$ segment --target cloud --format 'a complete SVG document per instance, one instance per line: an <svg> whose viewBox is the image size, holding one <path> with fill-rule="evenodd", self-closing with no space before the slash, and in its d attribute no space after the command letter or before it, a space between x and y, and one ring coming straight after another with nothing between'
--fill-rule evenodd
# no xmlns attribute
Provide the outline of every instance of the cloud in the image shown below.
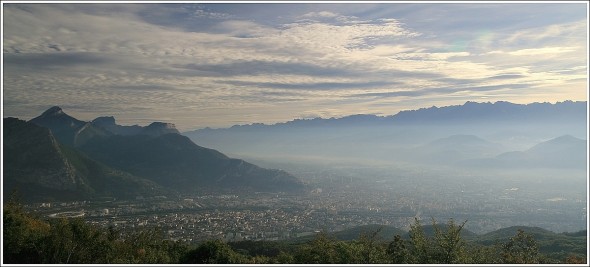
<svg viewBox="0 0 590 267"><path fill-rule="evenodd" d="M501 89L512 89L529 88L531 85L521 84L502 84L498 85L479 86L457 87L449 87L433 88L429 88L418 90L407 90L387 92L378 92L372 93L354 94L349 97L370 97L387 98L410 97L415 97L429 95L452 94L458 93L477 92L482 92L493 91Z"/></svg>
<svg viewBox="0 0 590 267"><path fill-rule="evenodd" d="M318 90L338 90L355 89L359 90L363 89L379 87L387 87L395 85L400 83L394 82L385 82L381 81L367 82L327 82L305 83L285 83L263 82L230 81L225 82L232 85L241 86L250 86L260 88L271 88L286 89L309 90L315 91Z"/></svg>
<svg viewBox="0 0 590 267"><path fill-rule="evenodd" d="M397 53L396 55L392 56L397 59L403 59L426 60L443 61L456 57L466 57L470 55L470 53L468 52L432 52L430 53Z"/></svg>
<svg viewBox="0 0 590 267"><path fill-rule="evenodd" d="M577 50L577 47L543 47L545 48L540 48L522 49L514 51L509 52L507 53L511 55L522 56L527 56L548 55L554 55L564 53L572 52Z"/></svg>
<svg viewBox="0 0 590 267"><path fill-rule="evenodd" d="M291 115L327 111L332 115L370 111L374 113L392 113L376 104L380 101L441 101L451 98L464 102L477 94L499 97L549 91L561 100L569 95L578 97L586 75L586 22L553 18L551 23L536 20L517 23L486 24L478 21L476 15L504 10L496 4L489 11L477 5L468 8L476 13L460 15L466 6L456 9L454 5L356 5L264 5L182 5L104 4L98 5L6 4L3 17L5 108L11 114L37 115L43 102L54 104L70 103L81 114L90 114L93 109L83 110L84 105L115 111L129 121L133 115L146 119L148 115L183 118L184 122L175 122L180 127L194 127L190 114L210 114L199 118L211 122L216 118L225 121L237 121L242 114L264 108L289 120ZM424 23L422 19L437 10L437 24ZM522 21L521 17L505 17L510 21ZM504 13L493 13L503 18Z"/></svg>
<svg viewBox="0 0 590 267"><path fill-rule="evenodd" d="M73 53L29 53L25 54L17 53L7 53L4 57L4 63L9 68L18 67L22 67L42 69L56 67L73 67L79 65L89 65L87 64L96 65L105 63L110 60L106 57L98 55L94 53L83 53L75 52Z"/></svg>
<svg viewBox="0 0 590 267"><path fill-rule="evenodd" d="M325 18L332 18L340 16L341 15L328 11L321 11L317 12L310 12L305 14L300 17L305 18L318 18L316 17Z"/></svg>
<svg viewBox="0 0 590 267"><path fill-rule="evenodd" d="M522 30L517 30L502 40L503 45L516 45L524 43L530 43L532 42L549 44L562 43L573 43L571 42L580 43L587 39L588 34L586 30L587 26L587 17L586 19L573 22L552 24L538 27L533 27Z"/></svg>
<svg viewBox="0 0 590 267"><path fill-rule="evenodd" d="M287 25L286 29L281 32L281 37L300 44L309 46L313 49L328 49L332 50L345 49L352 49L366 47L369 41L385 38L391 38L414 37L419 36L419 34L403 28L401 24L395 20L389 20L381 23L360 23L348 25L335 25L323 23L296 23Z"/></svg>
<svg viewBox="0 0 590 267"><path fill-rule="evenodd" d="M517 74L501 74L499 75L492 76L487 78L490 79L499 80L512 79L516 79L523 78L527 77L525 75Z"/></svg>
<svg viewBox="0 0 590 267"><path fill-rule="evenodd" d="M235 61L231 63L213 64L194 64L194 63L179 65L172 65L173 67L183 69L194 70L193 74L196 76L223 77L254 75L269 75L274 74L297 75L304 75L324 77L329 76L344 76L355 75L355 72L342 68L320 66L308 63L286 62L279 62L256 60L251 61Z"/></svg>
<svg viewBox="0 0 590 267"><path fill-rule="evenodd" d="M262 37L278 33L280 31L273 28L264 26L251 21L227 20L228 21L223 21L212 28L220 33L227 34L234 37L243 38L247 38Z"/></svg>

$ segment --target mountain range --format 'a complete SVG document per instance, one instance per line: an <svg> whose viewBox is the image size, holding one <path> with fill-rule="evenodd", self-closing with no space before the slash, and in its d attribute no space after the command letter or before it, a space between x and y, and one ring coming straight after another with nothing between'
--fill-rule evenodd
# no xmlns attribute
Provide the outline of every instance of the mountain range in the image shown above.
<svg viewBox="0 0 590 267"><path fill-rule="evenodd" d="M373 126L419 124L423 123L448 125L454 123L520 123L524 121L528 123L535 122L545 123L556 122L585 121L587 116L587 101L569 101L559 102L554 104L545 102L543 103L517 104L504 101L478 103L469 101L461 105L455 105L439 107L422 108L414 110L404 110L393 115L381 116L369 114L359 114L346 116L339 118L325 118L295 119L291 121L272 124L257 123L242 125L235 125L229 128L212 129L208 127L190 132L186 134L208 131L223 130L229 131L263 129L296 128L331 126L360 126L369 125Z"/></svg>
<svg viewBox="0 0 590 267"><path fill-rule="evenodd" d="M356 115L340 118L299 120L271 125L257 124L235 126L223 129L204 129L181 133L171 123L155 122L147 126L125 126L117 124L114 117L103 116L90 121L82 121L68 115L60 107L53 107L27 122L13 118L4 118L4 192L16 187L26 191L34 191L37 196L64 198L80 198L100 196L130 197L144 195L215 190L236 190L301 192L305 187L303 181L284 171L262 168L238 158L268 159L277 161L310 159L317 163L345 160L354 163L369 163L427 165L446 165L454 167L516 169L548 168L585 170L587 166L587 140L580 139L587 136L587 102L566 101L555 103L512 104L507 102L483 103L468 102L458 106L436 107L400 112L394 116Z"/></svg>
<svg viewBox="0 0 590 267"><path fill-rule="evenodd" d="M500 101L493 103L468 102L462 105L424 108L399 112L392 116L356 115L339 118L329 118L301 119L269 125L261 124L237 125L227 128L214 129L206 128L183 133L195 142L243 158L256 158L264 160L299 160L312 156L315 162L340 160L357 163L440 165L505 168L540 168L545 167L586 169L587 101L569 101L550 103L517 104Z"/></svg>
<svg viewBox="0 0 590 267"><path fill-rule="evenodd" d="M112 117L100 117L88 123L69 116L60 107L53 107L27 122L16 118L4 118L3 123L5 160L3 174L4 190L5 194L17 187L26 200L53 199L57 200L82 199L108 196L126 198L171 194L176 192L191 193L213 190L234 190L300 192L304 187L302 181L286 172L279 170L265 169L239 159L230 158L215 150L199 146L180 134L173 124L156 122L144 127L138 126L118 126Z"/></svg>
<svg viewBox="0 0 590 267"><path fill-rule="evenodd" d="M502 153L491 159L485 160L484 164L490 166L501 166L505 168L523 167L530 168L586 168L587 160L586 140L579 139L569 135L564 135L538 144L524 151L513 151Z"/></svg>

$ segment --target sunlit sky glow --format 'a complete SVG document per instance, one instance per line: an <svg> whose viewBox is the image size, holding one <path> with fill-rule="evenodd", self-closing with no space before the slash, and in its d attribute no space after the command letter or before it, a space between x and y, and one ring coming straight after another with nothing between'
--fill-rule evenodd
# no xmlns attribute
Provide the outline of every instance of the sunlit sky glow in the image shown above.
<svg viewBox="0 0 590 267"><path fill-rule="evenodd" d="M88 121L102 115L115 116L119 125L146 124L153 121L173 122L181 130L255 123L272 123L312 117L339 117L355 114L393 115L401 110L461 104L467 101L487 102L504 101L520 103L586 100L588 94L587 3L445 3L299 4L277 3L220 4L202 3L150 4L35 4L3 3L3 116L30 119L56 104L70 115Z"/></svg>

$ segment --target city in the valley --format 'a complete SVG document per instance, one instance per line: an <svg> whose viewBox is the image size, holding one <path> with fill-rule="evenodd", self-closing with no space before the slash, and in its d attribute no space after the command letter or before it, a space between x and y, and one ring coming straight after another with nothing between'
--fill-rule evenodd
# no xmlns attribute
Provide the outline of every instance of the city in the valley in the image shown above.
<svg viewBox="0 0 590 267"><path fill-rule="evenodd" d="M258 240L285 240L313 234L323 231L335 232L363 225L387 225L407 230L416 217L426 224L431 224L433 219L438 223L445 223L450 219L460 222L467 221L465 229L480 234L515 225L536 226L556 232L573 232L584 228L587 220L586 197L583 188L576 194L564 191L568 183L563 184L561 189L557 186L551 191L529 184L515 182L502 185L480 182L473 184L465 183L470 177L465 172L463 178L436 177L436 172L398 172L392 180L392 171L385 168L351 169L346 167L317 170L310 165L292 171L308 178L310 191L304 194L256 192L203 192L192 195L138 197L134 200L120 200L109 198L87 201L30 203L25 207L47 217L80 217L90 223L119 230L123 233L148 228L160 228L169 239L197 243L205 240L218 239L227 241ZM419 184L415 182L417 178L430 180L429 184ZM372 179L358 180L369 173L373 174ZM539 184L545 182L541 178Z"/></svg>

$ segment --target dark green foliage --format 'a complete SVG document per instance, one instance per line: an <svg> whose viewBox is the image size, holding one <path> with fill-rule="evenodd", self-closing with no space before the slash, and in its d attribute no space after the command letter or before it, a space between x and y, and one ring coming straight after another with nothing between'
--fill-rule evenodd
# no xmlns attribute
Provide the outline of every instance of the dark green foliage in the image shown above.
<svg viewBox="0 0 590 267"><path fill-rule="evenodd" d="M362 233L359 238L358 245L360 245L361 255L361 263L366 264L376 264L386 262L388 259L385 243L380 241L379 234L382 229L382 227L374 231Z"/></svg>
<svg viewBox="0 0 590 267"><path fill-rule="evenodd" d="M289 244L285 242L271 241L255 241L247 240L245 241L230 242L229 244L233 250L237 251L245 255L248 255L253 257L258 256L262 256L272 258L279 257L281 252L286 253L291 253L295 250L295 246Z"/></svg>
<svg viewBox="0 0 590 267"><path fill-rule="evenodd" d="M318 264L348 264L352 263L359 264L371 264L384 263L388 262L387 248L386 243L380 241L378 237L380 230L378 229L375 231L361 233L357 240L349 241L338 241L324 232L319 233L314 239L300 246L295 253L294 257L295 263Z"/></svg>
<svg viewBox="0 0 590 267"><path fill-rule="evenodd" d="M435 251L437 263L450 264L462 263L466 263L467 260L464 248L465 248L465 241L462 239L461 232L466 222L466 221L460 225L456 225L454 221L450 219L447 226L446 231L441 230L433 220L433 226L435 226L435 242L437 247Z"/></svg>
<svg viewBox="0 0 590 267"><path fill-rule="evenodd" d="M427 263L431 262L431 254L430 250L431 250L430 242L427 238L420 223L416 217L415 224L411 225L409 233L410 239L410 256L411 254L410 263Z"/></svg>
<svg viewBox="0 0 590 267"><path fill-rule="evenodd" d="M113 249L107 237L103 232L79 219L57 219L50 221L51 232L43 238L41 246L43 255L43 263L56 263L60 264L77 263L89 263L108 262Z"/></svg>
<svg viewBox="0 0 590 267"><path fill-rule="evenodd" d="M466 250L467 255L469 255L467 259L469 263L474 264L498 264L503 263L502 259L499 257L500 253L500 245L484 246L476 244L471 243Z"/></svg>
<svg viewBox="0 0 590 267"><path fill-rule="evenodd" d="M388 246L387 251L386 251L392 264L406 264L410 262L410 253L407 247L407 241L402 239L400 235L396 235L393 240Z"/></svg>
<svg viewBox="0 0 590 267"><path fill-rule="evenodd" d="M587 231L584 230L573 233L564 233L558 234L538 227L520 226L513 226L488 233L470 239L471 242L487 246L495 245L499 245L503 243L509 242L512 237L517 233L519 229L532 236L536 242L539 252L546 256L551 262L563 261L569 256L576 256L582 258L586 258L587 252Z"/></svg>
<svg viewBox="0 0 590 267"><path fill-rule="evenodd" d="M96 264L101 263L105 264L119 263L128 264L151 263L178 263L180 259L188 250L185 244L165 240L161 232L156 229L147 229L131 234L123 239L119 239L119 234L111 228L106 230L89 224L78 218L74 219L53 219L46 221L41 220L30 215L23 211L22 206L11 201L4 205L3 237L4 263L55 264Z"/></svg>
<svg viewBox="0 0 590 267"><path fill-rule="evenodd" d="M336 241L330 237L325 232L321 232L310 242L303 244L294 255L295 262L299 263L320 264L327 264L338 263L336 250Z"/></svg>
<svg viewBox="0 0 590 267"><path fill-rule="evenodd" d="M502 245L501 258L502 256L503 263L514 264L536 264L540 263L540 257L538 248L536 243L534 239L531 235L525 233L523 230L519 229L516 235L510 239L510 241Z"/></svg>
<svg viewBox="0 0 590 267"><path fill-rule="evenodd" d="M220 240L211 240L199 245L196 249L189 251L185 257L181 259L182 263L187 264L239 264L248 263L248 259L247 257L232 250L232 248L226 243Z"/></svg>
<svg viewBox="0 0 590 267"><path fill-rule="evenodd" d="M555 249L562 249L562 254L549 258L541 252L535 237L521 229L517 230L515 235L505 240L500 239L491 245L485 245L463 239L462 234L465 223L457 224L451 219L445 226L440 226L433 222L434 235L427 235L417 218L412 225L407 239L398 234L394 236L391 242L382 241L381 235L382 228L371 228L371 231L362 232L356 240L339 240L323 231L306 243L289 243L285 241L242 241L228 244L220 240L210 240L191 248L185 243L166 240L161 230L152 228L148 229L140 229L130 234L122 235L111 227L104 229L86 223L80 219L60 219L42 220L26 213L14 196L4 206L3 237L4 263L35 264L234 264L449 264L494 264L585 263L586 252L577 253L578 246L575 242L569 248L562 241L556 240ZM584 238L578 236L568 238Z"/></svg>
<svg viewBox="0 0 590 267"><path fill-rule="evenodd" d="M377 234L376 238L391 241L395 235L407 236L407 231L402 230L394 227L389 226L370 224L372 225L366 225L355 227L334 233L334 237L339 240L355 240L364 234L376 232Z"/></svg>
<svg viewBox="0 0 590 267"><path fill-rule="evenodd" d="M563 235L575 237L583 237L587 236L587 230L582 230L580 231L574 232L572 233L564 232Z"/></svg>
<svg viewBox="0 0 590 267"><path fill-rule="evenodd" d="M43 239L49 232L50 228L48 224L32 217L24 212L21 205L16 202L14 193L10 200L4 205L3 216L3 225L2 229L3 235L3 249L4 263L18 263L25 264L40 263L42 251L40 245Z"/></svg>

